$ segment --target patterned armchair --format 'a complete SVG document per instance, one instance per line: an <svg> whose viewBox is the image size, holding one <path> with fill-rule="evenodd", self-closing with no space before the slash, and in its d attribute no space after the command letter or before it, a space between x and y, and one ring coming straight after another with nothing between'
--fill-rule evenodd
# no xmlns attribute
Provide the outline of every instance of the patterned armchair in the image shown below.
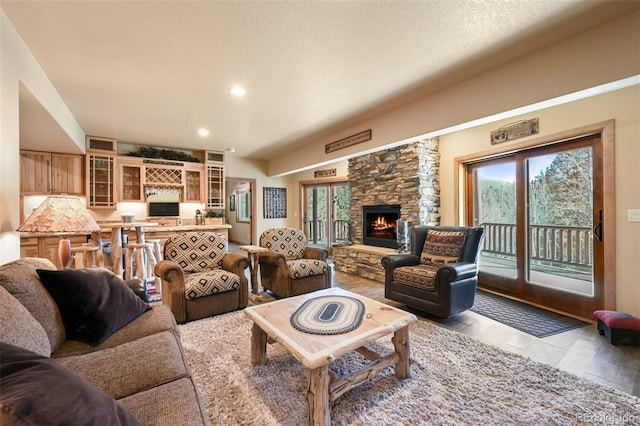
<svg viewBox="0 0 640 426"><path fill-rule="evenodd" d="M474 303L477 284L477 256L483 233L483 228L449 227L432 227L420 225L412 227L412 253L384 256L381 261L385 269L385 297L402 303L442 318L449 318L472 307Z"/></svg>
<svg viewBox="0 0 640 426"><path fill-rule="evenodd" d="M302 231L294 228L271 228L262 233L259 240L260 246L268 249L269 251L261 252L259 257L260 271L262 286L281 297L289 297L331 287L331 271L326 261L329 252L325 249L308 247L306 237Z"/></svg>
<svg viewBox="0 0 640 426"><path fill-rule="evenodd" d="M228 253L228 241L221 235L211 232L187 232L174 235L167 240L164 247L164 259L155 266L155 275L162 280L162 302L170 307L178 323L182 323L247 307L248 299L248 281L243 271L249 266L248 258L238 254Z"/></svg>

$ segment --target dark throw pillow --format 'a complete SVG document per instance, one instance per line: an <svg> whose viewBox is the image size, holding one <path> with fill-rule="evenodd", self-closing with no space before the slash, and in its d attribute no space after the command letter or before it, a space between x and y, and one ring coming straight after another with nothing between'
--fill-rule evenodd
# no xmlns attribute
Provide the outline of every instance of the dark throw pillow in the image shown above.
<svg viewBox="0 0 640 426"><path fill-rule="evenodd" d="M77 374L51 359L19 347L0 342L0 377L2 384L0 388L0 425L43 425L47 424L66 425L138 425L142 424L112 398Z"/></svg>
<svg viewBox="0 0 640 426"><path fill-rule="evenodd" d="M58 305L64 322L67 335L72 337L76 334L94 344L102 343L112 334L151 308L148 304L144 302L128 287L124 281L107 269L87 269L46 270L40 269L36 271L44 285Z"/></svg>

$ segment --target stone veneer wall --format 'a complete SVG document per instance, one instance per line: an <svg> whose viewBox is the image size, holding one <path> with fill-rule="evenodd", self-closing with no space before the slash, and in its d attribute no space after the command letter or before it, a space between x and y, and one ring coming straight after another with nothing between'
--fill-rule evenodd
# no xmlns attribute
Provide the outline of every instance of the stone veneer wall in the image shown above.
<svg viewBox="0 0 640 426"><path fill-rule="evenodd" d="M438 225L440 220L439 149L439 138L433 138L349 159L348 171L350 195L351 240L354 245L349 246L335 247L332 257L337 270L384 282L384 271L380 263L382 257L395 251L388 249L362 245L363 230L362 225L362 207L372 205L390 205L399 204L401 208L401 217L409 220L411 225L420 224Z"/></svg>

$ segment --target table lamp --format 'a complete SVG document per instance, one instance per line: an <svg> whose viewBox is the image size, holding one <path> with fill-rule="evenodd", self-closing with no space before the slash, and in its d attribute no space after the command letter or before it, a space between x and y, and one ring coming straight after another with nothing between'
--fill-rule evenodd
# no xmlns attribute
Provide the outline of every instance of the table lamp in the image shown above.
<svg viewBox="0 0 640 426"><path fill-rule="evenodd" d="M49 196L37 207L22 225L18 228L17 232L40 233L52 233L58 235L61 239L59 244L58 253L60 263L63 268L69 267L72 259L71 244L68 236L79 233L84 233L99 232L100 228L79 197L64 196Z"/></svg>

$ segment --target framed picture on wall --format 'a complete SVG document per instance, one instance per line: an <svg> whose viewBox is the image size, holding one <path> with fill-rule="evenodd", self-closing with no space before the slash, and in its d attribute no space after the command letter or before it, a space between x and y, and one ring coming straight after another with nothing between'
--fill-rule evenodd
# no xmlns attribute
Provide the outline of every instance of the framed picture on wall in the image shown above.
<svg viewBox="0 0 640 426"><path fill-rule="evenodd" d="M235 195L230 195L229 198L229 210L231 211L235 211Z"/></svg>
<svg viewBox="0 0 640 426"><path fill-rule="evenodd" d="M286 218L287 211L286 188L266 187L263 188L264 210L264 218L270 219L273 218Z"/></svg>

